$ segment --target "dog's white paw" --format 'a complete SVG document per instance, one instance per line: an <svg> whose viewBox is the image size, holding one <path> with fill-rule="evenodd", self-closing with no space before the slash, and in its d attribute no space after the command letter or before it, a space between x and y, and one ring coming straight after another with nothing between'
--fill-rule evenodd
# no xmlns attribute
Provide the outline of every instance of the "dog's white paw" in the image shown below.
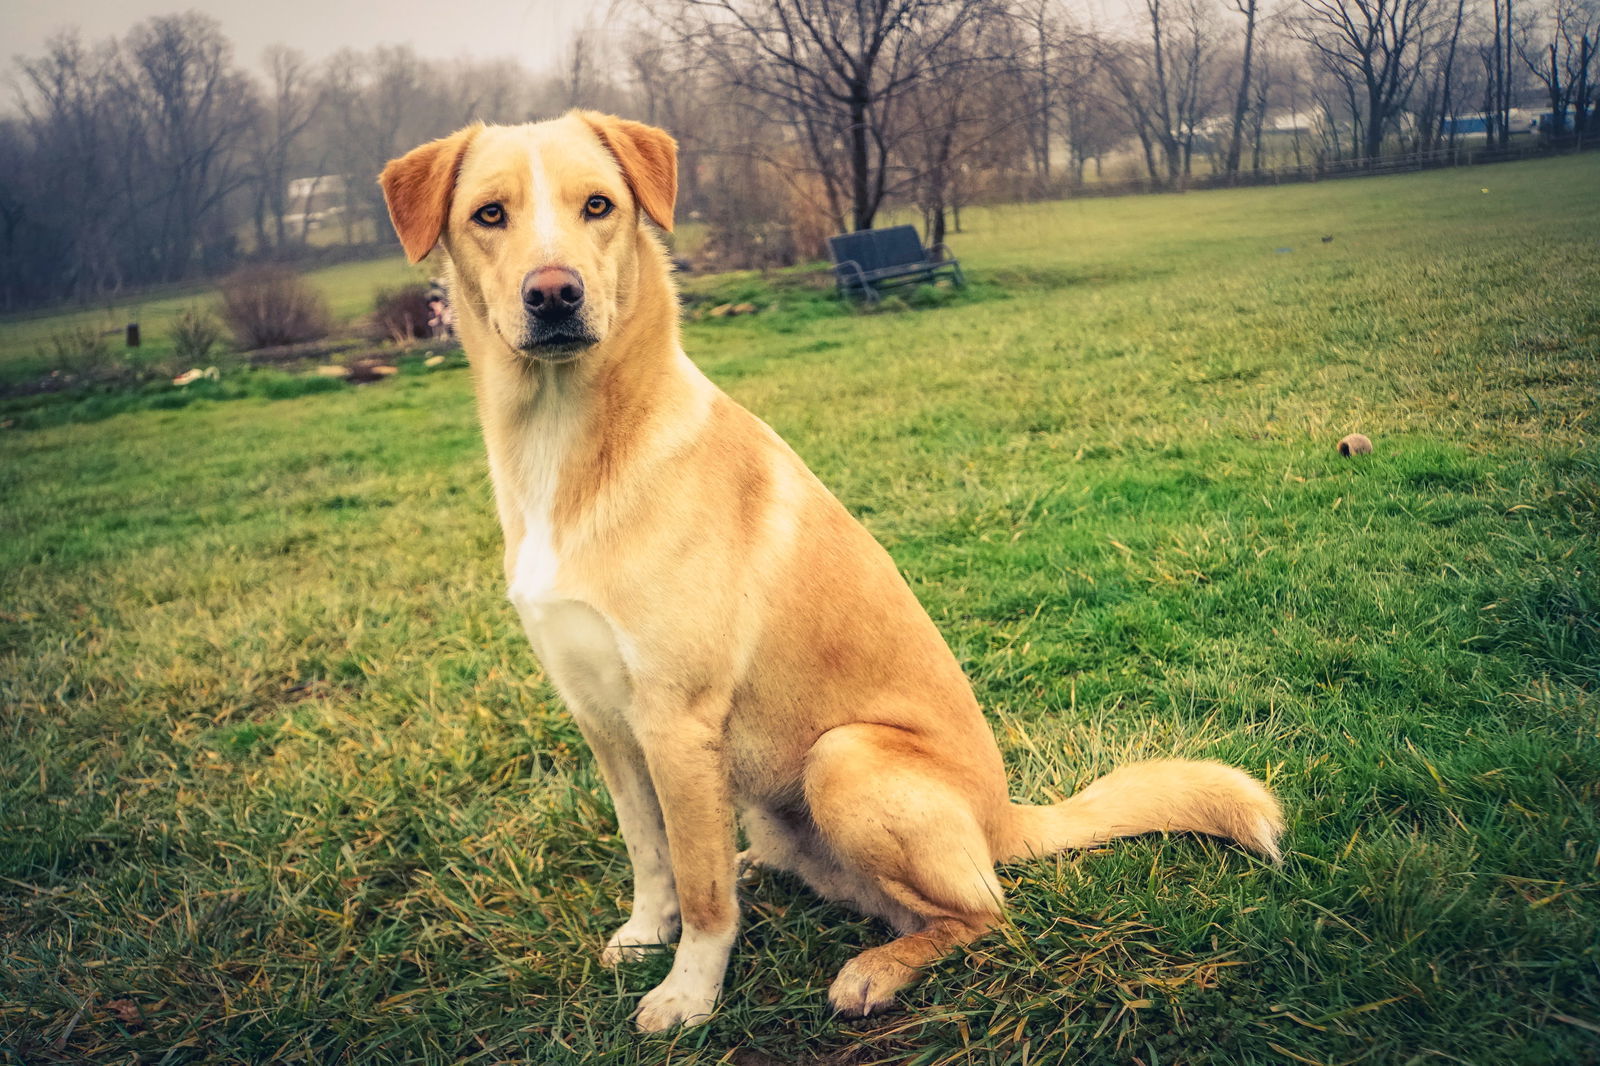
<svg viewBox="0 0 1600 1066"><path fill-rule="evenodd" d="M697 983L679 979L670 974L662 983L643 996L634 1014L636 1025L642 1032L660 1032L679 1025L688 1026L702 1024L709 1020L717 1000L717 990L705 988Z"/></svg>
<svg viewBox="0 0 1600 1066"><path fill-rule="evenodd" d="M675 938L678 924L676 920L655 921L636 917L631 918L609 938L600 956L602 966L613 967L622 962L633 962L664 949Z"/></svg>

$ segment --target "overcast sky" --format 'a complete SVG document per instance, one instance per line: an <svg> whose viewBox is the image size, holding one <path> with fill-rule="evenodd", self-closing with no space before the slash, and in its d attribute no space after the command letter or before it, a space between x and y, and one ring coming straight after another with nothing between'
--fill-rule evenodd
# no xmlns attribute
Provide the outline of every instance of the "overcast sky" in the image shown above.
<svg viewBox="0 0 1600 1066"><path fill-rule="evenodd" d="M586 16L607 6L590 0L394 0L360 3L345 0L173 0L0 0L5 30L0 63L8 67L13 56L39 56L50 36L75 24L88 42L122 35L134 24L152 15L197 10L215 17L234 44L240 64L257 70L263 48L274 43L287 44L318 60L346 46L362 50L377 44L410 43L422 54L441 59L467 55L483 58L509 56L536 70L555 62Z"/></svg>
<svg viewBox="0 0 1600 1066"><path fill-rule="evenodd" d="M49 37L75 25L90 43L123 36L131 26L153 15L197 10L215 17L234 46L239 64L259 73L263 49L274 42L289 45L317 61L347 46L361 51L378 44L411 44L424 56L447 59L465 55L483 59L512 57L534 72L553 66L586 18L604 24L609 12L627 7L626 0L388 0L364 3L337 0L0 0L4 40L0 48L0 87L13 58L40 56ZM1068 6L1080 17L1104 25L1125 22L1137 0L1076 0Z"/></svg>

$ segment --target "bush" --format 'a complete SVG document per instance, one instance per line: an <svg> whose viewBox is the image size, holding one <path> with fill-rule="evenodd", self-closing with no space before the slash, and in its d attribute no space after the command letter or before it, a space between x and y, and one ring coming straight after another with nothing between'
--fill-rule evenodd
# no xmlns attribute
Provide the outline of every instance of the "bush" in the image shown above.
<svg viewBox="0 0 1600 1066"><path fill-rule="evenodd" d="M59 370L71 373L85 374L102 370L110 366L114 359L111 347L107 341L105 332L90 325L82 324L50 334L49 342L54 365Z"/></svg>
<svg viewBox="0 0 1600 1066"><path fill-rule="evenodd" d="M718 174L718 197L705 213L707 234L697 256L711 271L778 268L826 256L826 240L838 227L824 206L826 196L819 183L780 174L772 165L750 166L742 161Z"/></svg>
<svg viewBox="0 0 1600 1066"><path fill-rule="evenodd" d="M199 307L190 307L181 312L172 325L172 339L175 353L181 362L200 363L205 361L221 337L221 326L210 313Z"/></svg>
<svg viewBox="0 0 1600 1066"><path fill-rule="evenodd" d="M304 278L288 268L277 266L257 266L237 271L221 282L222 314L240 347L247 350L298 343L326 337L331 330L331 314L321 293Z"/></svg>
<svg viewBox="0 0 1600 1066"><path fill-rule="evenodd" d="M420 283L377 291L374 302L374 320L380 339L390 339L399 344L414 339L427 339L432 335L429 326L428 287Z"/></svg>

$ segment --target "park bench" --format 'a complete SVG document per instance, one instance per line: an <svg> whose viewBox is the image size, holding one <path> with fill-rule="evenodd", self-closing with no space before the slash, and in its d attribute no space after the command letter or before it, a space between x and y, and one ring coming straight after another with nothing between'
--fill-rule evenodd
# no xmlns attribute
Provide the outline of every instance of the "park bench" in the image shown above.
<svg viewBox="0 0 1600 1066"><path fill-rule="evenodd" d="M840 295L847 297L859 296L869 301L881 299L880 290L897 285L931 281L941 274L948 274L957 285L964 285L965 279L959 263L941 242L925 250L915 228L909 224L884 228L865 230L829 237L828 243ZM942 252L942 258L932 258L934 252Z"/></svg>

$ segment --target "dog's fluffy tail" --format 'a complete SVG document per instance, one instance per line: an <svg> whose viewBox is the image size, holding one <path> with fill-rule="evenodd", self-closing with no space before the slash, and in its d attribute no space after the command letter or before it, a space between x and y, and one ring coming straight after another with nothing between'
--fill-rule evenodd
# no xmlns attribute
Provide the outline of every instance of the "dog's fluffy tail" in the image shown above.
<svg viewBox="0 0 1600 1066"><path fill-rule="evenodd" d="M1155 760L1123 766L1098 779L1067 800L1050 806L1011 805L1010 841L1001 859L1017 859L1050 854L1064 849L1090 847L1118 837L1157 832L1193 832L1232 840L1276 863L1281 858L1277 840L1284 828L1281 806L1263 784L1241 770L1213 761Z"/></svg>

